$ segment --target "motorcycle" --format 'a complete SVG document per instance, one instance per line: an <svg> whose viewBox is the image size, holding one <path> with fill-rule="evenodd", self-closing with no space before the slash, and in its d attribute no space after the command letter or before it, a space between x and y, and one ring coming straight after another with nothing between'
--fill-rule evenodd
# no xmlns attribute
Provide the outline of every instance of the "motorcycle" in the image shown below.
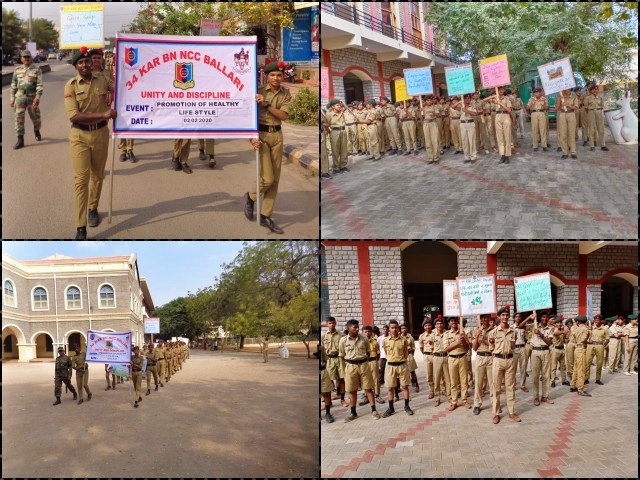
<svg viewBox="0 0 640 480"><path fill-rule="evenodd" d="M295 83L296 74L295 71L296 67L295 64L289 64L285 66L284 71L284 80L291 83Z"/></svg>

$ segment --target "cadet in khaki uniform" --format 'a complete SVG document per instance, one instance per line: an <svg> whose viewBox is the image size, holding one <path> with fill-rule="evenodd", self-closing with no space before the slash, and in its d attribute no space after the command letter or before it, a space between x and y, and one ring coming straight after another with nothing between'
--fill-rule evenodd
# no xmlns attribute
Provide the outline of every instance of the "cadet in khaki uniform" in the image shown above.
<svg viewBox="0 0 640 480"><path fill-rule="evenodd" d="M116 381L116 375L114 374L110 374L108 370L108 364L105 364L105 375L107 383L107 387L104 391L109 390L113 388L115 391ZM110 379L110 375L111 377L111 382Z"/></svg>
<svg viewBox="0 0 640 480"><path fill-rule="evenodd" d="M539 88L534 88L533 93L535 94L530 99L527 105L531 115L532 133L532 145L534 151L538 151L538 145L539 137L543 151L548 151L548 135L546 117L547 115L546 110L547 106L546 101L546 97L541 97L542 90Z"/></svg>
<svg viewBox="0 0 640 480"><path fill-rule="evenodd" d="M515 412L515 366L513 357L513 353L515 346L515 329L509 326L508 322L509 316L509 310L505 308L500 308L497 313L501 323L489 332L488 339L493 353L492 370L494 385L494 393L492 405L493 417L493 423L497 424L500 420L501 403L500 398L500 388L504 381L507 401L507 406L509 414L509 419L515 422L521 422L520 418Z"/></svg>
<svg viewBox="0 0 640 480"><path fill-rule="evenodd" d="M472 342L472 347L476 354L475 392L473 414L479 415L482 405L482 399L484 391L484 381L488 383L490 391L490 399L493 400L494 394L493 369L492 370L493 357L491 351L491 345L489 342L489 334L492 330L489 326L490 314L484 314L480 316L481 327L477 327Z"/></svg>
<svg viewBox="0 0 640 480"><path fill-rule="evenodd" d="M377 161L382 157L381 150L384 146L381 147L381 141L379 135L379 131L377 123L379 115L375 107L377 102L373 99L372 99L367 102L367 114L365 122L366 122L368 135L369 151L374 161Z"/></svg>
<svg viewBox="0 0 640 480"><path fill-rule="evenodd" d="M43 93L42 73L40 69L32 64L32 57L28 49L21 52L21 60L23 65L16 67L12 79L10 93L10 106L15 108L15 127L18 140L13 149L21 149L24 145L24 134L25 112L28 112L34 127L34 133L37 141L41 141L41 116L39 108L40 99Z"/></svg>
<svg viewBox="0 0 640 480"><path fill-rule="evenodd" d="M587 345L586 358L585 380L585 384L589 384L590 374L590 368L594 355L596 358L596 384L603 385L601 379L602 369L604 361L604 348L609 344L609 329L604 325L602 325L602 316L598 314L594 318L595 325L590 327L590 338Z"/></svg>
<svg viewBox="0 0 640 480"><path fill-rule="evenodd" d="M564 89L557 98L556 105L558 128L558 141L563 154L561 158L566 159L570 153L572 158L577 158L576 151L576 141L575 137L576 123L575 111L579 109L579 99L571 91L571 89Z"/></svg>
<svg viewBox="0 0 640 480"><path fill-rule="evenodd" d="M403 133L403 137L405 141L406 150L405 155L413 154L417 155L418 153L416 138L416 112L411 105L406 103L404 105L400 110L399 118Z"/></svg>
<svg viewBox="0 0 640 480"><path fill-rule="evenodd" d="M573 373L570 385L570 392L576 392L576 390L580 396L591 396L588 392L584 391L584 380L586 364L586 346L589 339L590 333L589 329L585 325L588 319L584 316L577 316L575 319L577 325L572 328L572 337L576 344L574 355L574 362Z"/></svg>
<svg viewBox="0 0 640 480"><path fill-rule="evenodd" d="M175 139L173 145L173 153L171 161L171 165L174 171L183 171L188 174L192 174L192 168L187 164L190 150L191 139Z"/></svg>
<svg viewBox="0 0 640 480"><path fill-rule="evenodd" d="M387 410L383 413L382 417L387 418L395 413L393 402L395 387L399 384L403 392L404 402L405 406L404 409L408 416L415 414L409 406L410 396L409 389L410 375L407 363L408 351L408 345L405 338L401 336L399 326L397 320L390 320L389 325L390 335L384 339L383 346L387 358L385 376L385 384L388 389L389 406Z"/></svg>
<svg viewBox="0 0 640 480"><path fill-rule="evenodd" d="M417 394L420 389L418 380L417 376L415 372L418 367L414 357L415 347L415 341L412 336L408 331L408 327L405 325L401 325L401 336L405 338L407 342L408 350L407 362L407 366L409 370L411 378L411 385L414 386L414 390Z"/></svg>
<svg viewBox="0 0 640 480"><path fill-rule="evenodd" d="M460 331L457 318L451 316L449 319L450 330L445 333L444 342L445 350L448 354L448 365L451 382L450 404L449 411L453 411L458 407L457 398L459 393L462 401L462 407L471 408L467 400L468 380L466 353L470 346L466 334Z"/></svg>
<svg viewBox="0 0 640 480"><path fill-rule="evenodd" d="M538 328L534 327L533 334L531 338L532 349L533 349L531 360L532 377L534 405L538 406L542 402L552 404L555 403L548 398L550 382L549 376L550 372L550 351L549 346L552 342L553 331L553 327L547 325L548 317L548 313L541 314L541 321ZM542 385L542 399L540 396L540 382ZM534 318L538 315L534 310Z"/></svg>
<svg viewBox="0 0 640 480"><path fill-rule="evenodd" d="M384 116L380 105L377 101L374 105L374 109L376 113L376 125L378 132L379 147L381 155L385 154L387 150L388 140L385 129L383 120Z"/></svg>
<svg viewBox="0 0 640 480"><path fill-rule="evenodd" d="M76 234L76 240L87 240L86 225L96 227L100 221L97 209L99 202L108 150L109 137L108 120L117 118L116 110L110 108L109 103L112 94L105 76L94 76L91 70L92 63L86 47L82 47L80 51L73 57L72 62L78 73L66 83L64 91L64 101L66 112L72 124L69 138L74 178L74 203Z"/></svg>
<svg viewBox="0 0 640 480"><path fill-rule="evenodd" d="M158 345L155 350L157 363L156 362L157 367L157 371L159 378L160 387L164 387L163 380L166 374L165 369L166 371L166 361L165 357L166 351L163 340L159 340Z"/></svg>
<svg viewBox="0 0 640 480"><path fill-rule="evenodd" d="M475 119L478 113L476 109L471 104L471 95L465 95L461 109L460 121L461 143L465 158L463 163L471 163L477 161L477 155L476 142L477 134L475 124Z"/></svg>
<svg viewBox="0 0 640 480"><path fill-rule="evenodd" d="M138 406L138 402L142 402L141 393L142 369L144 360L142 356L140 356L140 350L138 346L134 346L133 349L133 355L131 359L131 378L133 383L136 401L135 399L134 406L136 409Z"/></svg>
<svg viewBox="0 0 640 480"><path fill-rule="evenodd" d="M198 139L199 159L201 161L208 161L208 165L211 169L215 168L216 164L215 155L215 143L214 139Z"/></svg>
<svg viewBox="0 0 640 480"><path fill-rule="evenodd" d="M625 351L626 355L624 367L624 375L639 374L633 369L637 366L638 348L638 329L637 314L632 314L627 317L630 322L624 329L625 339Z"/></svg>
<svg viewBox="0 0 640 480"><path fill-rule="evenodd" d="M512 95L511 100L515 119L515 123L516 131L519 132L519 138L522 139L524 138L524 115L525 117L524 105L522 101L519 97L519 93L516 89Z"/></svg>
<svg viewBox="0 0 640 480"><path fill-rule="evenodd" d="M493 97L492 101L495 107L495 128L499 155L501 155L501 159L499 163L504 163L509 164L510 158L512 152L511 131L512 127L511 122L511 103L508 97L504 93L504 87L498 87L498 92L499 98Z"/></svg>
<svg viewBox="0 0 640 480"><path fill-rule="evenodd" d="M358 151L363 154L369 152L368 141L368 133L366 121L368 114L365 108L365 102L357 102L357 108L354 112L356 119L356 123L358 135Z"/></svg>
<svg viewBox="0 0 640 480"><path fill-rule="evenodd" d="M396 117L396 108L389 103L389 99L386 97L381 97L380 100L381 114L386 132L391 148L390 155L397 154L401 147L401 145L398 130L398 125Z"/></svg>
<svg viewBox="0 0 640 480"><path fill-rule="evenodd" d="M319 122L320 134L320 144L321 166L321 179L328 180L332 179L332 176L329 172L329 162L326 142L327 134L331 131L328 125L328 122L322 110L321 111Z"/></svg>
<svg viewBox="0 0 640 480"><path fill-rule="evenodd" d="M569 331L563 327L563 318L559 316L556 320L553 332L551 363L551 369L550 373L551 383L551 387L556 387L555 380L556 372L559 362L560 373L562 385L570 385L566 378L565 349L565 339Z"/></svg>
<svg viewBox="0 0 640 480"><path fill-rule="evenodd" d="M460 126L461 98L458 96L450 97L451 103L449 110L450 120L451 140L453 145L455 149L455 154L463 153L461 142L461 137Z"/></svg>
<svg viewBox="0 0 640 480"><path fill-rule="evenodd" d="M71 383L72 369L72 360L65 354L64 347L60 346L58 349L58 356L55 363L54 393L57 401L53 404L54 406L60 404L62 382L73 394L73 400L77 400L77 392Z"/></svg>
<svg viewBox="0 0 640 480"><path fill-rule="evenodd" d="M573 319L569 318L569 319L565 321L564 325L567 332L564 336L565 350L565 357L566 369L569 380L573 375L573 369L575 348L576 346L575 341L572 337L572 330L574 327Z"/></svg>
<svg viewBox="0 0 640 480"><path fill-rule="evenodd" d="M262 337L261 344L262 351L263 357L263 363L268 363L269 345L269 336L264 335L266 336Z"/></svg>
<svg viewBox="0 0 640 480"><path fill-rule="evenodd" d="M373 389L375 398L377 402L382 404L386 402L383 398L380 397L380 389L379 368L378 359L380 355L380 347L378 343L372 327L368 325L363 327L363 331L369 342L370 351L367 363L370 369L373 381ZM363 405L369 401L361 401L360 404Z"/></svg>
<svg viewBox="0 0 640 480"><path fill-rule="evenodd" d="M340 339L339 346L339 357L345 361L345 387L350 396L351 413L345 418L345 422L350 422L358 417L356 410L357 391L359 386L364 390L370 404L373 418L377 420L381 417L376 410L373 390L373 382L372 373L368 363L370 355L370 344L368 338L359 333L359 322L354 319L349 319L347 323L348 334Z"/></svg>
<svg viewBox="0 0 640 480"><path fill-rule="evenodd" d="M149 350L146 356L147 358L147 390L146 395L150 395L150 387L151 377L153 374L155 386L155 391L159 390L158 389L158 385L157 360L157 352L154 348L154 346L152 343L148 346Z"/></svg>
<svg viewBox="0 0 640 480"><path fill-rule="evenodd" d="M521 389L526 389L525 385L526 377L526 367L527 363L526 354L526 325L529 319L533 318L531 315L522 321L520 312L514 315L514 323L516 335L516 339L514 351L514 363L516 370L520 370L520 385ZM510 306L507 305L506 308Z"/></svg>
<svg viewBox="0 0 640 480"><path fill-rule="evenodd" d="M487 96L484 92L482 92L476 106L480 115L477 115L481 118L480 125L481 144L484 146L485 154L489 154L492 151L497 151L495 144L493 130L493 126L491 120L491 103L485 103L484 100Z"/></svg>
<svg viewBox="0 0 640 480"><path fill-rule="evenodd" d="M319 343L320 355L320 392L323 398L325 406L325 418L328 423L333 423L335 420L330 411L332 405L331 394L333 387L328 373L326 367L327 356L322 343Z"/></svg>
<svg viewBox="0 0 640 480"><path fill-rule="evenodd" d="M439 115L439 129L442 125L442 140L441 144L443 149L449 149L451 144L451 132L449 122L449 107L444 97L441 97L439 101L439 107L438 111Z"/></svg>
<svg viewBox="0 0 640 480"><path fill-rule="evenodd" d="M339 99L333 99L327 105L329 111L326 115L330 130L330 137L333 162L333 174L351 171L347 168L348 156L348 137L346 127L345 109Z"/></svg>
<svg viewBox="0 0 640 480"><path fill-rule="evenodd" d="M339 342L342 335L336 331L336 319L330 316L327 322L328 330L322 337L322 341L327 357L327 370L332 381L336 381L337 390L340 396L343 408L350 405L344 400L345 394L344 366L339 357Z"/></svg>
<svg viewBox="0 0 640 480"><path fill-rule="evenodd" d="M402 125L399 119L403 109L403 103L407 102L399 103L401 102L396 102L392 104L395 110L395 115L399 122L398 127L399 138L398 151L405 151L405 156L408 150L407 143L402 129ZM415 120L414 122L413 122L415 127Z"/></svg>
<svg viewBox="0 0 640 480"><path fill-rule="evenodd" d="M358 148L357 127L356 122L357 120L352 109L352 108L356 108L353 101L350 108L344 108L344 116L346 124L347 140L347 149L348 155L356 155Z"/></svg>
<svg viewBox="0 0 640 480"><path fill-rule="evenodd" d="M423 355L426 373L426 379L429 390L428 398L431 399L435 397L434 388L434 383L433 340L432 332L433 333L432 324L428 316L423 323L424 333L420 334L418 343L419 348Z"/></svg>
<svg viewBox="0 0 640 480"><path fill-rule="evenodd" d="M603 99L599 92L599 86L593 83L589 88L589 93L586 97L584 102L587 113L589 126L589 143L591 152L595 150L594 144L597 144L602 150L606 151L610 150L606 147L604 127Z"/></svg>
<svg viewBox="0 0 640 480"><path fill-rule="evenodd" d="M427 95L424 105L421 112L424 136L425 140L425 148L427 152L429 161L428 163L438 163L440 158L439 138L438 127L437 129L438 108L434 104L434 99L433 95Z"/></svg>
<svg viewBox="0 0 640 480"><path fill-rule="evenodd" d="M83 386L88 395L87 401L91 401L92 394L88 386L89 376L88 365L85 361L86 356L86 352L80 352L80 348L77 344L75 347L75 355L72 359L72 367L76 372L76 384L80 398L78 401L78 405L83 403Z"/></svg>
<svg viewBox="0 0 640 480"><path fill-rule="evenodd" d="M268 84L259 86L255 101L259 104L258 115L259 140L252 139L251 143L255 150L259 150L260 164L260 189L259 194L263 194L263 200L261 204L260 224L276 234L284 234L283 230L274 223L271 217L276 201L281 171L282 157L284 144L281 123L288 118L289 108L292 98L288 89L282 86L284 62L271 62L265 67L264 71L267 76ZM245 193L245 215L249 220L253 220L253 206L258 194L254 180L250 192Z"/></svg>
<svg viewBox="0 0 640 480"><path fill-rule="evenodd" d="M618 372L618 366L621 354L621 350L624 345L624 330L621 320L615 317L609 317L613 319L613 323L609 329L610 338L608 364L608 373L611 374Z"/></svg>
<svg viewBox="0 0 640 480"><path fill-rule="evenodd" d="M434 388L436 395L434 406L439 406L442 392L440 381L444 376L444 384L445 394L448 398L451 393L451 383L448 364L448 357L446 351L445 337L446 333L444 329L444 321L441 316L438 316L435 323L436 327L436 331L432 335L434 379Z"/></svg>
<svg viewBox="0 0 640 480"><path fill-rule="evenodd" d="M576 124L576 129L575 138L577 144L578 142L578 131L582 126L583 99L581 93L580 87L574 87L572 90L576 96L578 100L579 108L575 110ZM584 132L583 135L584 137Z"/></svg>

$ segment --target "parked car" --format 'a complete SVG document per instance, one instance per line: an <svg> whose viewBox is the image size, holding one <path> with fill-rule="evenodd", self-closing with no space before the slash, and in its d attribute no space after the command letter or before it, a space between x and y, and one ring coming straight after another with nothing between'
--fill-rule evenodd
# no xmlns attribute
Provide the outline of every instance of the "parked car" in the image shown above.
<svg viewBox="0 0 640 480"><path fill-rule="evenodd" d="M49 53L47 59L48 60L56 60L58 58L56 53Z"/></svg>
<svg viewBox="0 0 640 480"><path fill-rule="evenodd" d="M3 55L3 66L11 66L15 65L15 63L11 55L7 54L5 55Z"/></svg>

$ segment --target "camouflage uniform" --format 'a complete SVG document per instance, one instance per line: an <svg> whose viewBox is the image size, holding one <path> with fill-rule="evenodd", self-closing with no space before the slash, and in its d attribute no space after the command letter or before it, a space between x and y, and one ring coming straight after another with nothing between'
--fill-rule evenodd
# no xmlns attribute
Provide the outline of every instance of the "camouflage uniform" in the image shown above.
<svg viewBox="0 0 640 480"><path fill-rule="evenodd" d="M32 64L29 66L21 65L16 68L13 75L10 92L10 98L11 102L15 102L15 128L17 136L23 136L25 132L24 126L25 120L25 113L27 110L33 123L35 130L39 131L41 128L41 114L38 106L34 106L33 102L36 97L40 99L43 93L42 73L38 66Z"/></svg>
<svg viewBox="0 0 640 480"><path fill-rule="evenodd" d="M56 358L55 369L55 395L58 401L55 403L59 403L61 392L62 383L64 383L69 390L73 393L75 400L77 393L74 387L71 383L71 376L72 360L61 350L58 352L62 351L62 355L60 355Z"/></svg>

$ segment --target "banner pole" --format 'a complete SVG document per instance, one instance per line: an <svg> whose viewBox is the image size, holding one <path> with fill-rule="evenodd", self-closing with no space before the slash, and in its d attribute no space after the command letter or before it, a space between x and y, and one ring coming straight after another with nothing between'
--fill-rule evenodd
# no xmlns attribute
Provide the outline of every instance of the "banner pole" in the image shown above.
<svg viewBox="0 0 640 480"><path fill-rule="evenodd" d="M260 226L260 214L261 210L260 189L260 153L259 149L255 151L256 167L256 179L257 183L256 190L256 196L257 212L256 216L257 220L257 225Z"/></svg>
<svg viewBox="0 0 640 480"><path fill-rule="evenodd" d="M109 204L108 219L108 223L111 224L112 219L113 197L113 188L114 170L115 148L115 138L112 138L112 156L110 168L109 191Z"/></svg>

